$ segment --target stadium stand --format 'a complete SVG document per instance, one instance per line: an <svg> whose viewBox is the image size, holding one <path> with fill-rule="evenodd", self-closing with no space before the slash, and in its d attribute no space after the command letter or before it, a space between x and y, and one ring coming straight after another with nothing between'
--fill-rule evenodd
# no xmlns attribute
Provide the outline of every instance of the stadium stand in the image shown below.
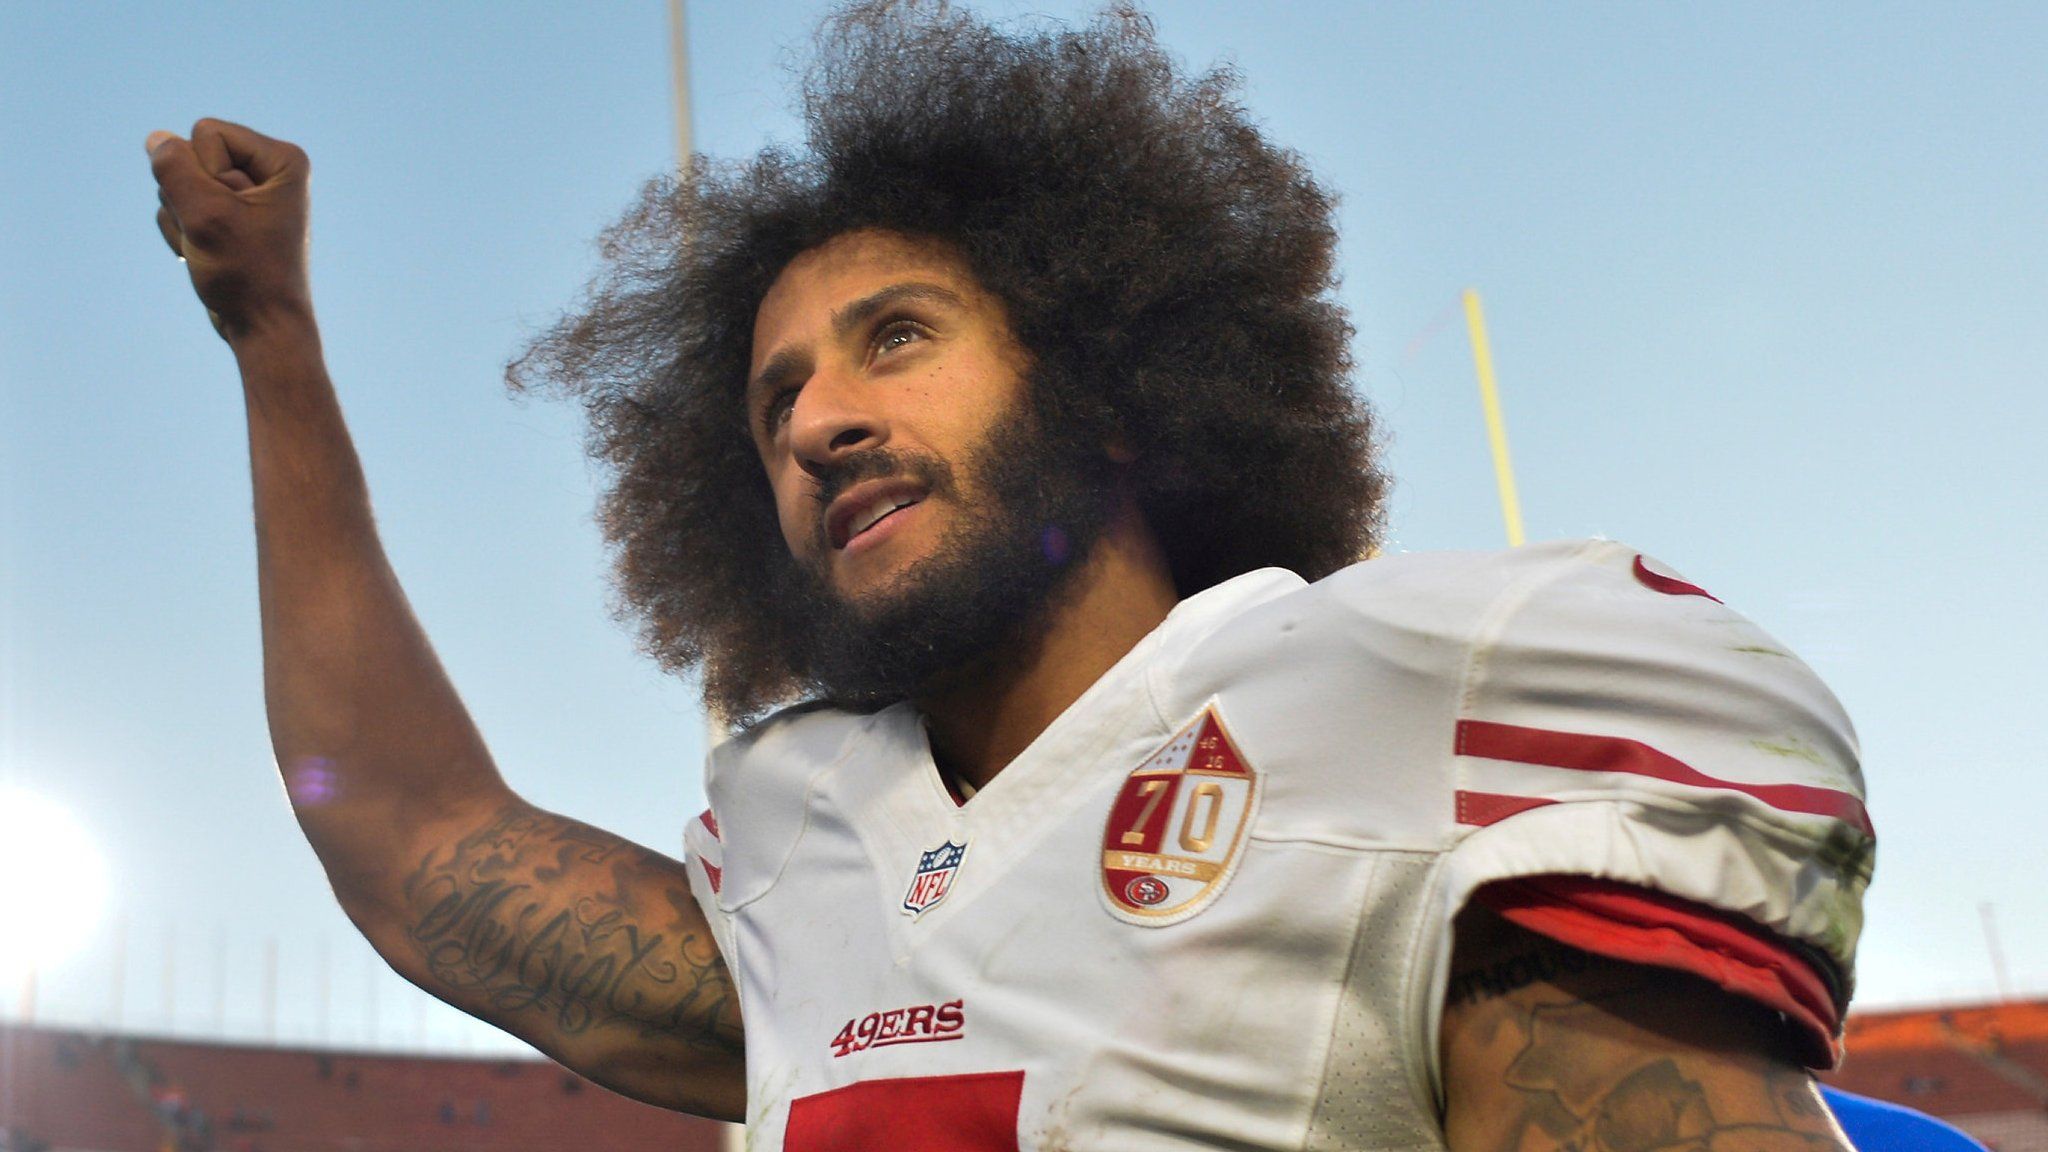
<svg viewBox="0 0 2048 1152"><path fill-rule="evenodd" d="M625 1100L542 1060L467 1059L261 1047L109 1036L74 1030L0 1026L0 1152L555 1152L573 1147L581 1152L714 1152L723 1147L723 1127ZM1847 1022L1847 1061L1827 1081L1845 1091L1906 1106L1950 1122L1997 1152L2048 1152L2048 999L1977 1006L1857 1013Z"/></svg>
<svg viewBox="0 0 2048 1152"><path fill-rule="evenodd" d="M63 1029L0 1027L0 1152L556 1152L570 1148L592 1152L714 1152L723 1147L722 1126L650 1107L615 1095L542 1060L482 1060L270 1048L102 1036Z"/></svg>
<svg viewBox="0 0 2048 1152"><path fill-rule="evenodd" d="M1847 1057L1840 1071L1826 1078L1833 1086L1858 1094L1901 1104L1946 1120L1998 1152L2048 1152L2048 999L1976 1006L1856 1013L1848 1019L1846 1039Z"/></svg>
<svg viewBox="0 0 2048 1152"><path fill-rule="evenodd" d="M47 1147L92 1149L121 1152L132 1148L152 1152L160 1145L161 1125L146 1105L136 1099L113 1054L114 1041L96 1041L74 1032L11 1028L0 1030L0 1133L0 1149L21 1152Z"/></svg>

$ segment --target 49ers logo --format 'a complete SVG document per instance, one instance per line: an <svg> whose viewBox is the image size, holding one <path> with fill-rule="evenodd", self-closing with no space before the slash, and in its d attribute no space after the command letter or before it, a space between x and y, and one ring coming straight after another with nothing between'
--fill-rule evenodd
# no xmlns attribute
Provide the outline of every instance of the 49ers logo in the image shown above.
<svg viewBox="0 0 2048 1152"><path fill-rule="evenodd" d="M1140 875L1132 878L1124 887L1124 896L1130 903L1149 908L1164 902L1170 896L1170 891L1164 881L1152 875Z"/></svg>
<svg viewBox="0 0 2048 1152"><path fill-rule="evenodd" d="M964 1000L956 1000L940 1004L929 1004L868 1014L856 1020L849 1020L830 1042L835 1059L873 1047L957 1040L964 1038Z"/></svg>
<svg viewBox="0 0 2048 1152"><path fill-rule="evenodd" d="M1129 923L1154 927L1177 923L1201 911L1218 896L1234 872L1258 799L1258 778L1230 738L1213 703L1128 776L1110 809L1103 845L1101 890L1110 913Z"/></svg>

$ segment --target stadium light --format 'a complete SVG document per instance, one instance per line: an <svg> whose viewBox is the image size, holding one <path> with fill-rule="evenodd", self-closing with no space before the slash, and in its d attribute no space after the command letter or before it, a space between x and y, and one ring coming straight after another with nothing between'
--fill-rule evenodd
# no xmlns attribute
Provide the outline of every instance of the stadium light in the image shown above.
<svg viewBox="0 0 2048 1152"><path fill-rule="evenodd" d="M100 916L107 894L107 870L104 858L85 827L59 803L18 787L0 785L0 988L27 988L34 975L63 962L80 946Z"/></svg>

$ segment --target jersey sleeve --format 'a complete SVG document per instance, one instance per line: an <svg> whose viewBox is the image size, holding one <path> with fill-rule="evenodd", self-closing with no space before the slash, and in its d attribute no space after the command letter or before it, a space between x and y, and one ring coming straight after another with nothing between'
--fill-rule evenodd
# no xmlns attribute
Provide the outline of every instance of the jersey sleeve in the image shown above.
<svg viewBox="0 0 2048 1152"><path fill-rule="evenodd" d="M704 781L710 807L685 825L684 836L691 887L711 926L722 957L746 989L749 966L756 958L747 955L747 909L778 882L809 818L809 794L816 778L836 766L865 719L804 705L781 711L716 745L707 758Z"/></svg>
<svg viewBox="0 0 2048 1152"><path fill-rule="evenodd" d="M729 959L735 955L730 915L721 904L725 867L721 827L713 809L707 808L685 826L684 835L686 867L693 895L707 920L722 958Z"/></svg>
<svg viewBox="0 0 2048 1152"><path fill-rule="evenodd" d="M741 910L772 886L803 824L808 773L827 758L819 735L831 736L815 714L799 708L785 710L715 745L706 758L704 780L709 807L684 826L691 889L711 926L722 957L737 976L746 964L737 923Z"/></svg>
<svg viewBox="0 0 2048 1152"><path fill-rule="evenodd" d="M1810 669L1766 633L1669 568L1615 542L1596 541L1560 548L1502 594L1476 625L1460 683L1452 748L1458 842L1449 855L1442 894L1444 923L1483 887L1545 934L1621 958L1685 968L1783 1010L1786 997L1804 1001L1814 1021L1832 1034L1853 984L1853 960L1875 853L1853 731L1839 704ZM1829 1046L1810 1060L1831 1063Z"/></svg>

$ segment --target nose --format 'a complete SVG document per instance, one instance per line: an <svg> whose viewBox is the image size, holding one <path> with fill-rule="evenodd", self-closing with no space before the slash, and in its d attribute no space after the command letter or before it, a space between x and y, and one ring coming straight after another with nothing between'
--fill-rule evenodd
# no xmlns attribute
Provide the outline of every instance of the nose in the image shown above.
<svg viewBox="0 0 2048 1152"><path fill-rule="evenodd" d="M887 439L886 424L871 402L873 397L854 372L821 366L806 382L793 401L789 416L792 452L799 465L814 475L848 454L881 445Z"/></svg>

